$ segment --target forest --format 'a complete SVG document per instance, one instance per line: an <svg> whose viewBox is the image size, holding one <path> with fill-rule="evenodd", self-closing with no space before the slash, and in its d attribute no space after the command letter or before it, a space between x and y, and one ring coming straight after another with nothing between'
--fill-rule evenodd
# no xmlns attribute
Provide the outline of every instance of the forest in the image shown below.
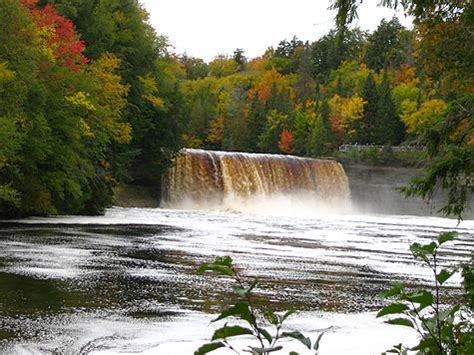
<svg viewBox="0 0 474 355"><path fill-rule="evenodd" d="M435 154L433 178L468 176L472 173L474 85L472 73L474 57L472 42L473 6L464 1L448 1L446 7L434 7L417 14L416 1L412 2L415 20L413 29L404 28L396 18L382 20L375 32L367 32L346 25L348 18L336 18L336 28L313 42L304 42L297 38L285 39L256 58L247 58L243 49L237 48L232 55L217 55L209 64L199 58L173 53L170 42L151 27L146 12L137 0L0 0L0 217L55 214L98 214L111 204L114 188L125 183L158 187L160 176L181 147L221 150L291 154L318 158L332 156L342 144L397 146L402 145L422 145ZM466 194L458 180L453 200ZM469 182L463 185L472 190Z"/></svg>

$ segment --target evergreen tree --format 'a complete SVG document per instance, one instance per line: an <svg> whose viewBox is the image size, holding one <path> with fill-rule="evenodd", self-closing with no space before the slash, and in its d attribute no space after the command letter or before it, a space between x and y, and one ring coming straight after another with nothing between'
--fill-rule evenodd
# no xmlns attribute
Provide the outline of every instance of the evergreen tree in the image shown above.
<svg viewBox="0 0 474 355"><path fill-rule="evenodd" d="M239 71L244 71L247 63L247 58L246 58L244 50L240 48L238 48L234 51L233 56L233 60L237 63L239 67Z"/></svg>
<svg viewBox="0 0 474 355"><path fill-rule="evenodd" d="M315 84L313 78L311 56L309 49L305 49L305 50L301 56L298 70L297 75L297 80L295 84L296 101L299 103L303 103L309 100L313 95L315 88Z"/></svg>
<svg viewBox="0 0 474 355"><path fill-rule="evenodd" d="M395 16L388 23L384 18L381 22L376 30L368 38L368 42L364 62L372 69L378 71L387 67L398 67L405 62L410 53L405 51L410 49L406 47L406 39L403 35L406 31Z"/></svg>
<svg viewBox="0 0 474 355"><path fill-rule="evenodd" d="M330 142L330 133L324 122L323 116L318 116L311 131L310 139L309 144L309 152L311 156L315 157L319 157L326 153L328 149L328 145Z"/></svg>
<svg viewBox="0 0 474 355"><path fill-rule="evenodd" d="M296 155L300 155L304 156L308 154L308 146L307 142L309 141L309 126L308 121L306 116L306 112L301 109L295 111L294 126L294 143L293 150Z"/></svg>
<svg viewBox="0 0 474 355"><path fill-rule="evenodd" d="M326 152L328 152L332 150L335 144L335 136L331 128L330 119L330 107L327 99L325 98L321 103L318 108L317 111L317 115L321 117L325 128L327 132L326 136L325 134L326 139L325 144Z"/></svg>
<svg viewBox="0 0 474 355"><path fill-rule="evenodd" d="M250 151L259 151L258 142L259 136L264 132L266 123L266 110L264 106L259 99L257 94L254 94L251 100L248 112L247 122L248 134L248 143L247 145Z"/></svg>
<svg viewBox="0 0 474 355"><path fill-rule="evenodd" d="M373 137L374 143L381 145L394 145L402 142L404 135L404 126L400 119L399 115L396 112L396 107L392 98L390 86L388 80L387 71L385 70L382 82L379 88L379 97L377 105L377 123L374 127L373 132Z"/></svg>
<svg viewBox="0 0 474 355"><path fill-rule="evenodd" d="M232 92L230 100L227 106L227 114L224 119L224 124L223 147L225 150L244 151L248 150L248 131L245 110L246 112L246 106L247 92L242 85L237 85Z"/></svg>
<svg viewBox="0 0 474 355"><path fill-rule="evenodd" d="M375 81L371 72L365 82L362 91L362 98L366 102L364 106L364 114L361 121L361 125L360 129L358 133L357 140L362 144L371 144L375 143L375 132L378 121L377 117L378 113L378 107L379 97Z"/></svg>

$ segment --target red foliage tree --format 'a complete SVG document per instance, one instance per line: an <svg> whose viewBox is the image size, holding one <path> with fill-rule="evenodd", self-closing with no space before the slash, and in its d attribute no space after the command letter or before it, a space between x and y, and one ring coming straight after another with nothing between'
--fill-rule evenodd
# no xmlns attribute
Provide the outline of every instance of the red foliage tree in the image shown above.
<svg viewBox="0 0 474 355"><path fill-rule="evenodd" d="M78 72L82 64L86 64L88 60L84 55L85 45L83 41L79 39L72 22L59 14L50 3L43 8L37 6L38 0L22 0L22 4L29 9L35 24L40 32L47 36L47 44L52 51L56 60L65 67L71 70Z"/></svg>
<svg viewBox="0 0 474 355"><path fill-rule="evenodd" d="M278 145L279 148L281 152L286 153L291 153L293 150L294 141L293 134L292 132L286 129L285 129L281 132L280 137L280 139Z"/></svg>

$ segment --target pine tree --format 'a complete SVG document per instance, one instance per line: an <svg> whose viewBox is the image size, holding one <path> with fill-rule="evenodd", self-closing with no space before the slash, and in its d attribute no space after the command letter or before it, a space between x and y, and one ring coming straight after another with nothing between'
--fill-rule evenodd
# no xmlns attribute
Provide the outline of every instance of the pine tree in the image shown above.
<svg viewBox="0 0 474 355"><path fill-rule="evenodd" d="M315 89L315 84L313 78L313 71L311 59L311 54L309 50L310 49L306 49L301 56L298 70L297 75L297 80L295 84L296 99L298 103L303 103L310 99Z"/></svg>
<svg viewBox="0 0 474 355"><path fill-rule="evenodd" d="M252 98L248 112L247 122L248 134L248 143L247 145L250 151L258 151L258 141L259 137L265 129L266 119L266 111L265 107L258 98L258 94L254 94Z"/></svg>
<svg viewBox="0 0 474 355"><path fill-rule="evenodd" d="M374 134L377 124L378 105L379 97L375 81L371 72L367 78L364 84L362 91L362 97L366 103L364 106L364 113L361 124L361 129L359 130L358 139L359 143L366 144L370 144L375 143L374 138Z"/></svg>
<svg viewBox="0 0 474 355"><path fill-rule="evenodd" d="M328 129L325 124L322 116L318 116L314 124L311 134L309 144L309 151L310 155L315 157L319 157L326 153L328 144L330 140L330 134Z"/></svg>
<svg viewBox="0 0 474 355"><path fill-rule="evenodd" d="M396 112L395 104L392 98L390 87L388 80L387 71L385 70L382 82L379 88L379 97L377 105L377 122L373 132L374 143L382 145L393 145L398 144L403 140L404 132L404 126Z"/></svg>
<svg viewBox="0 0 474 355"><path fill-rule="evenodd" d="M307 144L310 135L308 121L304 110L298 110L295 112L294 127L294 139L293 152L298 155L307 155L309 148Z"/></svg>

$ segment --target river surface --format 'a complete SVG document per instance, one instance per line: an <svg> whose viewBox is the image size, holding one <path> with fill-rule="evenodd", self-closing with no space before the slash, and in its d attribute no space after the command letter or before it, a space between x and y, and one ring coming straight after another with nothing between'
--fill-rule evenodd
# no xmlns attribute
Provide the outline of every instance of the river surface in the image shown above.
<svg viewBox="0 0 474 355"><path fill-rule="evenodd" d="M430 285L430 273L413 259L408 249L410 242L428 242L441 232L455 230L459 232L458 240L445 244L440 261L446 266L468 261L474 249L474 221L463 221L459 226L455 220L432 217L388 216L373 216L349 214L324 214L300 216L208 211L111 208L104 216L40 218L0 223L0 354L191 354L202 344L209 341L217 325L209 322L225 306L236 300L229 279L208 274L197 275L196 270L201 263L211 261L217 256L229 255L245 278L258 277L262 280L256 294L266 307L281 311L294 307L300 311L288 319L288 330L298 329L313 339L324 330L320 354L378 354L401 342L413 346L417 336L409 329L385 324L374 316L383 304L377 294L396 280L412 285ZM456 299L461 295L460 275L455 275L447 285L447 298ZM304 347L295 342L286 342L284 354L294 350L304 354ZM243 337L236 347L244 346L251 342Z"/></svg>

